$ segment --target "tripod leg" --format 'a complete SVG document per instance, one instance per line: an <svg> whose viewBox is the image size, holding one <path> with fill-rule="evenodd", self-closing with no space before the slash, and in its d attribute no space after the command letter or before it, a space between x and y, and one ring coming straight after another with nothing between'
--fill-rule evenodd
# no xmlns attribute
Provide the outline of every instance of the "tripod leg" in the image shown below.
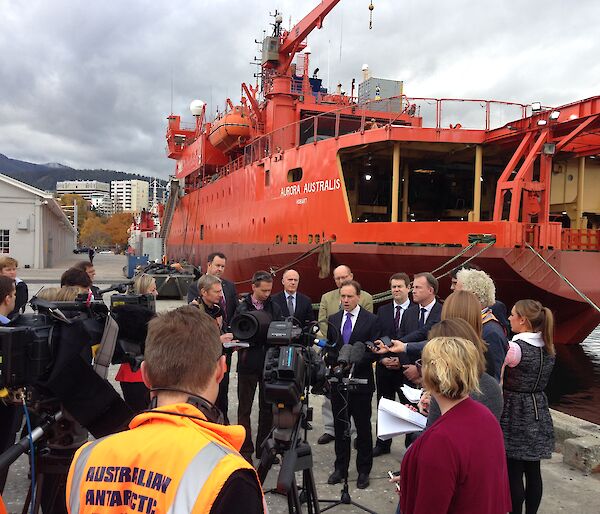
<svg viewBox="0 0 600 514"><path fill-rule="evenodd" d="M302 508L299 496L298 487L295 479L294 479L291 487L287 494L288 500L288 505L289 513L298 514L302 514Z"/></svg>
<svg viewBox="0 0 600 514"><path fill-rule="evenodd" d="M303 482L304 490L306 494L306 501L308 510L308 514L320 514L320 509L314 477L313 473L311 468L304 470L303 475Z"/></svg>

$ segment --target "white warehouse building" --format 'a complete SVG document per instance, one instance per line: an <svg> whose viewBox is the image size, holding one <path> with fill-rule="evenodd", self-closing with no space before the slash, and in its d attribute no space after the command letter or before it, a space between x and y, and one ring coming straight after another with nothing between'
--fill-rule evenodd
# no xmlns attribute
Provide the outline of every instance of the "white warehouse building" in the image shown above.
<svg viewBox="0 0 600 514"><path fill-rule="evenodd" d="M0 253L9 254L19 262L19 267L42 268L52 267L71 256L75 244L76 232L65 213L51 194L0 173Z"/></svg>

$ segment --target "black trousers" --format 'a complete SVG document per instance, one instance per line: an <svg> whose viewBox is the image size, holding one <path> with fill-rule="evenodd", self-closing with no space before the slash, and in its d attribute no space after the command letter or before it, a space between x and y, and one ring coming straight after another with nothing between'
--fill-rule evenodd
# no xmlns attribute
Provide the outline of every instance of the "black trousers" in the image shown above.
<svg viewBox="0 0 600 514"><path fill-rule="evenodd" d="M227 370L222 380L219 385L219 389L218 396L216 401L216 405L222 413L224 417L225 423L227 425L229 424L228 411L228 395L230 374L229 370L231 365L231 353L226 354Z"/></svg>
<svg viewBox="0 0 600 514"><path fill-rule="evenodd" d="M252 439L251 418L252 407L257 386L259 386L259 412L258 427L256 441L256 454L259 459L262 451L261 447L264 440L268 436L273 424L272 405L267 403L264 396L264 386L261 374L244 374L238 373L238 424L242 425L246 430L246 437L244 442L240 451L243 457L250 461L255 448Z"/></svg>
<svg viewBox="0 0 600 514"><path fill-rule="evenodd" d="M23 407L20 405L5 405L0 402L0 453L2 453L10 448L16 441L16 436L21 428L23 417ZM0 470L0 494L2 493L5 485L9 469Z"/></svg>
<svg viewBox="0 0 600 514"><path fill-rule="evenodd" d="M351 448L350 426L349 419L354 419L357 435L357 449L356 466L358 473L370 473L373 461L373 446L371 424L371 412L372 392L355 392L343 393L334 383L331 393L332 408L334 420L335 442L335 452L336 456L334 466L343 476L347 476L350 462ZM343 395L347 394L347 402Z"/></svg>
<svg viewBox="0 0 600 514"><path fill-rule="evenodd" d="M150 404L150 392L143 382L120 382L120 384L123 394L124 399L127 404L136 414L149 408Z"/></svg>
<svg viewBox="0 0 600 514"><path fill-rule="evenodd" d="M377 404L382 397L393 400L398 396L400 403L409 403L400 388L406 381L401 369L397 370L390 370L378 363L376 367L376 384ZM391 449L392 439L387 440L385 441L377 438L376 445L384 449Z"/></svg>

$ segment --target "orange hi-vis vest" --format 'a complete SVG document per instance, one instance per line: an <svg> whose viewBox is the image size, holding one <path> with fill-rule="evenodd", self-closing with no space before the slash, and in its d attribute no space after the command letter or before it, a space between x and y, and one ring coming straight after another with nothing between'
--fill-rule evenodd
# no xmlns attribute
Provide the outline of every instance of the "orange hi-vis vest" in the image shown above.
<svg viewBox="0 0 600 514"><path fill-rule="evenodd" d="M246 433L242 426L226 426L209 422L200 410L184 402L158 408L138 415L130 422L130 430L108 436L86 444L78 450L71 465L67 481L66 496L67 507L70 514L115 514L134 513L157 514L208 514L220 491L232 473L240 469L255 470L239 453Z"/></svg>

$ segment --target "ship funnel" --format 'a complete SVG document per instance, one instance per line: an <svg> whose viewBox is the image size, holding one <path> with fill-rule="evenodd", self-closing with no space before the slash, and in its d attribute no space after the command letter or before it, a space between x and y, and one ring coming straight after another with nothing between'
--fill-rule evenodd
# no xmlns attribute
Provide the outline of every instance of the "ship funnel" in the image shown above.
<svg viewBox="0 0 600 514"><path fill-rule="evenodd" d="M203 100L195 99L197 100L193 100L190 104L190 110L193 116L200 116L203 114L203 110L205 106L205 102L201 101Z"/></svg>

